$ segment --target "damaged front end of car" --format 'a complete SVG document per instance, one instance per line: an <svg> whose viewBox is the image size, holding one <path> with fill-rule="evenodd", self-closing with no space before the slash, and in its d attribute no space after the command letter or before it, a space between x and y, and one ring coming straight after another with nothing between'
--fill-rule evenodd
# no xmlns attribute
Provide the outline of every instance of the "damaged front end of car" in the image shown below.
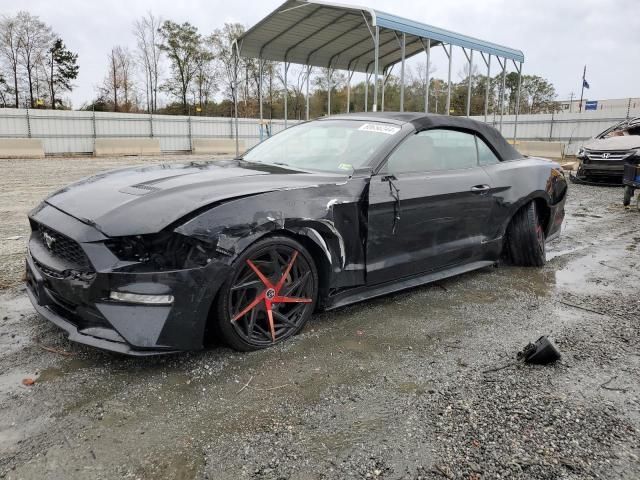
<svg viewBox="0 0 640 480"><path fill-rule="evenodd" d="M625 164L634 164L640 160L640 117L619 123L599 134L580 148L576 156L579 163L576 175L570 178L576 183L618 186L622 183Z"/></svg>
<svg viewBox="0 0 640 480"><path fill-rule="evenodd" d="M215 239L206 241L170 231L154 234L109 238L98 229L62 212L44 203L30 214L31 232L26 263L27 292L37 312L68 332L70 340L108 350L133 355L148 355L196 348L202 344L203 330L211 302L228 266L227 256L217 253Z"/></svg>
<svg viewBox="0 0 640 480"><path fill-rule="evenodd" d="M571 178L575 183L620 186L622 181L625 164L640 162L640 149L604 151L581 148L577 154L577 158L579 162L576 174Z"/></svg>
<svg viewBox="0 0 640 480"><path fill-rule="evenodd" d="M289 190L285 196L281 190L218 202L168 225L158 232L138 235L108 236L99 225L78 219L44 202L29 215L32 229L26 263L27 291L34 306L41 315L65 330L72 341L130 355L147 355L199 349L204 346L211 306L221 286L227 278L231 264L248 245L273 232L283 233L299 239L313 251L326 279L333 271L331 289L364 282L364 254L358 233L361 214L356 207L362 182L355 187L343 189L339 185ZM336 225L353 224L354 238L343 238ZM354 264L346 265L347 259L354 259Z"/></svg>

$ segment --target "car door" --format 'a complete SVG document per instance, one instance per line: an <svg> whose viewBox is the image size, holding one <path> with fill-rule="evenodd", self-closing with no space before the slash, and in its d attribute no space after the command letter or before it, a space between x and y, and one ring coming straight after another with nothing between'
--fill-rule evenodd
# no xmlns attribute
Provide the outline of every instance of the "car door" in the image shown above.
<svg viewBox="0 0 640 480"><path fill-rule="evenodd" d="M478 164L477 149L474 135L456 130L432 129L411 135L391 153L382 169L372 177L369 190L367 251L367 284L375 284L471 261L480 254L485 232L493 201L490 195L490 177Z"/></svg>
<svg viewBox="0 0 640 480"><path fill-rule="evenodd" d="M488 143L478 136L476 136L479 164L487 173L491 179L490 183L492 188L488 194L492 196L492 209L485 233L488 239L500 239L503 235L506 224L510 220L511 211L510 207L513 193L512 189L514 180L519 180L518 175L514 175L514 169L520 168L522 162L518 161L510 161L502 162L491 148ZM524 171L521 175L525 175Z"/></svg>

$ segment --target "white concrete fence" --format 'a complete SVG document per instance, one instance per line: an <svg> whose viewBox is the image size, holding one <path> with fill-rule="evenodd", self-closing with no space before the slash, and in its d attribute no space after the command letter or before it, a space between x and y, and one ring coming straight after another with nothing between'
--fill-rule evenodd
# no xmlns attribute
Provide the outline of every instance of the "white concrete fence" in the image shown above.
<svg viewBox="0 0 640 480"><path fill-rule="evenodd" d="M195 152L212 153L218 149L229 150L235 130L232 118L219 117L157 115L102 112L11 109L0 109L0 157L7 156L7 149L16 147L15 139L36 139L41 141L43 155L94 154L119 148L112 139L127 139L133 150L130 154L143 153ZM624 118L607 112L585 112L554 114L520 115L518 119L517 134L519 142L533 141L562 142L566 154L574 154L582 142ZM255 119L239 119L239 137L242 147L250 147L260 140L259 120ZM506 115L502 122L503 135L510 140L514 137L515 119L514 115ZM284 120L272 120L269 127L272 134L284 129ZM500 117L489 115L488 122L500 128ZM34 142L22 142L19 149L32 148ZM630 112L630 116L640 116L640 109ZM483 122L483 116L472 117ZM296 124L296 120L289 120L289 125ZM139 145L131 140L140 139ZM151 143L141 139L154 139Z"/></svg>
<svg viewBox="0 0 640 480"><path fill-rule="evenodd" d="M180 152L227 153L229 149L229 139L234 139L235 128L233 118L217 117L134 114L105 112L13 109L0 109L0 157L4 156L2 145L18 139L39 139L45 155L94 154L154 154L157 146L160 152L167 153ZM260 141L259 121L253 119L239 119L239 135L241 147L247 148ZM273 120L268 127L273 134L284 129L284 120ZM289 120L290 125L297 122Z"/></svg>

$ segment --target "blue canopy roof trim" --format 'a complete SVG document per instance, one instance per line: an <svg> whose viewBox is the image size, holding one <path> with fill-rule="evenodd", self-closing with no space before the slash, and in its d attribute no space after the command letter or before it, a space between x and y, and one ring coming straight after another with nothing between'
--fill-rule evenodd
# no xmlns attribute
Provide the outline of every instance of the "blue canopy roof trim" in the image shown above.
<svg viewBox="0 0 640 480"><path fill-rule="evenodd" d="M521 51L375 10L364 7L334 3L321 0L288 0L245 33L237 42L239 53L242 57L254 58L363 72L372 72L374 67L373 27L380 26L379 41L379 74L401 61L402 57L398 34L406 34L405 59L424 51L423 40L430 39L432 47L441 44L449 44L521 62L525 59Z"/></svg>
<svg viewBox="0 0 640 480"><path fill-rule="evenodd" d="M421 37L426 39L429 38L440 42L470 49L498 56L519 62L524 62L524 55L522 51L503 46L439 28L393 15L384 12L376 11L376 17L378 26Z"/></svg>

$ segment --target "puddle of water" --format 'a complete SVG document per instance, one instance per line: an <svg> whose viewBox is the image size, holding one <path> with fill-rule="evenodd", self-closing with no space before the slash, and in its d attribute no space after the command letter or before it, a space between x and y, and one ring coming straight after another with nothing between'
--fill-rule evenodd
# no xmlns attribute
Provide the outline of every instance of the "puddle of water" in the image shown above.
<svg viewBox="0 0 640 480"><path fill-rule="evenodd" d="M26 295L0 294L0 358L8 355L25 347L25 345L30 343L29 337L23 324L26 316L30 314L34 314L31 304Z"/></svg>
<svg viewBox="0 0 640 480"><path fill-rule="evenodd" d="M57 367L50 367L43 370L38 377L38 383L44 383L54 381L62 378L66 375L90 366L91 364L86 360L75 358L70 358Z"/></svg>
<svg viewBox="0 0 640 480"><path fill-rule="evenodd" d="M591 294L619 292L628 289L637 291L637 280L634 281L634 276L630 274L630 259L626 250L626 244L613 243L607 248L601 248L590 254L586 254L572 260L564 267L555 272L555 279L558 288L577 294Z"/></svg>

